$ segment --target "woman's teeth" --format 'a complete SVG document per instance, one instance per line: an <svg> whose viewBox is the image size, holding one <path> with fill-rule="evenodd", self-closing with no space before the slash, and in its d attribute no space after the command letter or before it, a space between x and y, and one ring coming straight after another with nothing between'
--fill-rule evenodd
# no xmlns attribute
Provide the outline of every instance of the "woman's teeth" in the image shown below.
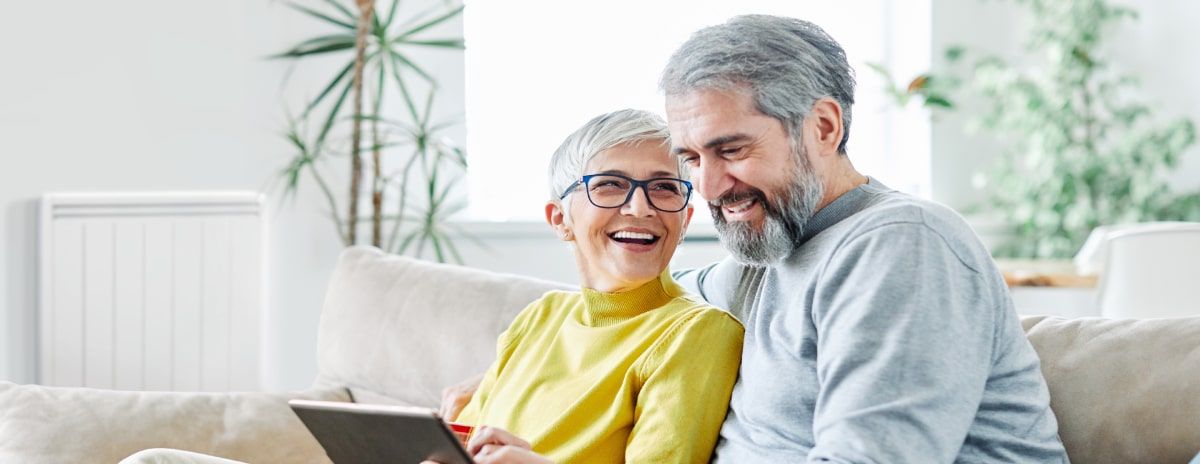
<svg viewBox="0 0 1200 464"><path fill-rule="evenodd" d="M618 231L611 235L613 239L618 241L632 243L648 244L653 243L657 240L657 237L651 234L647 233L624 231Z"/></svg>
<svg viewBox="0 0 1200 464"><path fill-rule="evenodd" d="M634 239L651 240L655 237L651 234L625 231L619 231L614 234L614 238L625 238Z"/></svg>

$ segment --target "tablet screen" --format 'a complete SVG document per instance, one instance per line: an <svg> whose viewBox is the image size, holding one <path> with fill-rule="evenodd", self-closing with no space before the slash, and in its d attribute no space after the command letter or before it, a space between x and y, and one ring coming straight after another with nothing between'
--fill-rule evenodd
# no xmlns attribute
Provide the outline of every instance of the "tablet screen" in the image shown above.
<svg viewBox="0 0 1200 464"><path fill-rule="evenodd" d="M290 400L289 404L335 464L370 463L390 463L415 464L427 460L448 464L468 464L472 461L458 439L432 410L397 406L301 400Z"/></svg>

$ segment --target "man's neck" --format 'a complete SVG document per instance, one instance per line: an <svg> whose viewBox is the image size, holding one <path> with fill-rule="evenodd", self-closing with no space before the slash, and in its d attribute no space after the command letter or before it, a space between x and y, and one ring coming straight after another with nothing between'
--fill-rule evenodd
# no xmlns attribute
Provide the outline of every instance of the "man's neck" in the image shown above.
<svg viewBox="0 0 1200 464"><path fill-rule="evenodd" d="M824 185L824 194L817 208L818 211L846 193L856 188L869 182L868 177L856 171L848 158L842 156L828 175L820 177Z"/></svg>

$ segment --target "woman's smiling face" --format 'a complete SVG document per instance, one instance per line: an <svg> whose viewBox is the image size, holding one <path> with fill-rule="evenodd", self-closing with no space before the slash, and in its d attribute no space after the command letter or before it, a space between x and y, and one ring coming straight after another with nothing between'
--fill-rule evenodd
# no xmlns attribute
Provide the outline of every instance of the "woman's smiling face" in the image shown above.
<svg viewBox="0 0 1200 464"><path fill-rule="evenodd" d="M679 212L665 212L652 207L643 188L636 188L628 202L618 208L600 208L591 203L582 184L560 201L566 205L567 218L559 201L551 201L546 206L547 219L563 239L575 242L574 251L583 287L610 292L630 290L658 277L667 267L692 215L693 210L691 204ZM678 162L669 154L666 144L652 141L629 144L622 144L602 151L587 162L584 172L588 174L617 174L639 180L680 177Z"/></svg>

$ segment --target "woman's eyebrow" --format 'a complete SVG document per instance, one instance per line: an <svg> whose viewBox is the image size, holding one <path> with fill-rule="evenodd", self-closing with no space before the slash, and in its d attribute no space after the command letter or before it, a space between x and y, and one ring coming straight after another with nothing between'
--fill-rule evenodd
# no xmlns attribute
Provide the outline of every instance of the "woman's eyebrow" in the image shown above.
<svg viewBox="0 0 1200 464"><path fill-rule="evenodd" d="M677 173L661 170L650 173L650 178L668 177L672 177L678 175ZM596 174L615 174L624 176L629 177L634 177L625 171L617 169L610 169L597 172Z"/></svg>

